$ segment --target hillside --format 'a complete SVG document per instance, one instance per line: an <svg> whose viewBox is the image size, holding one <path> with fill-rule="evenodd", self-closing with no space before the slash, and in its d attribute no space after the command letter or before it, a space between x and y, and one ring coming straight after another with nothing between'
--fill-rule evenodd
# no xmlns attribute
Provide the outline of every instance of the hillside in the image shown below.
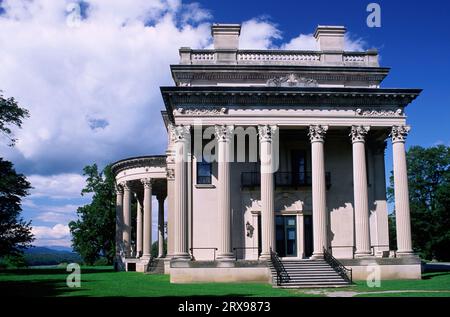
<svg viewBox="0 0 450 317"><path fill-rule="evenodd" d="M68 263L76 262L79 263L81 262L81 257L77 253L68 251L58 250L53 249L53 247L34 247L27 249L24 253L24 255L27 265L31 266L44 265L56 265L63 262Z"/></svg>

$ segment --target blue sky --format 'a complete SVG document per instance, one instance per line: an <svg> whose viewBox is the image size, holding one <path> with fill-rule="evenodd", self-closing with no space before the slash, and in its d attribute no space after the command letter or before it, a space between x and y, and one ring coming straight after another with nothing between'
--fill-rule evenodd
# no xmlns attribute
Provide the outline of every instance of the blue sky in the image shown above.
<svg viewBox="0 0 450 317"><path fill-rule="evenodd" d="M38 245L69 245L67 222L76 217L76 207L90 200L79 195L84 182L81 172L83 166L97 162L100 166L128 156L164 153L166 138L159 112L163 106L158 86L172 84L168 65L178 62L178 46L205 48L211 45L209 27L212 22L243 23L241 46L248 48L305 48L317 24L345 25L349 31L348 47L377 48L380 52L382 66L391 67L391 72L382 85L386 87L423 88L423 94L407 108L408 121L412 128L407 145L430 146L441 143L450 145L450 91L448 75L450 71L450 28L448 24L449 2L442 1L376 1L381 7L381 28L369 28L366 24L366 5L372 1L253 1L109 0L84 0L81 20L70 20L72 1L26 0L0 0L0 88L6 97L13 96L32 113L22 130L15 132L20 142L12 149L0 144L0 155L15 162L17 170L27 175L34 188L31 195L24 201L24 218L33 220ZM387 174L391 168L391 149L389 145L387 153Z"/></svg>

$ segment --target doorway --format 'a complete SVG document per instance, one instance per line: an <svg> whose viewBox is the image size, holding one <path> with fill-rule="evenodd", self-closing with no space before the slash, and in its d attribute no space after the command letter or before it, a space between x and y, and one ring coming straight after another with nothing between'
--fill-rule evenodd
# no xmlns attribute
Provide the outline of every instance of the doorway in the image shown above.
<svg viewBox="0 0 450 317"><path fill-rule="evenodd" d="M280 257L297 257L297 231L296 216L276 216L276 251Z"/></svg>

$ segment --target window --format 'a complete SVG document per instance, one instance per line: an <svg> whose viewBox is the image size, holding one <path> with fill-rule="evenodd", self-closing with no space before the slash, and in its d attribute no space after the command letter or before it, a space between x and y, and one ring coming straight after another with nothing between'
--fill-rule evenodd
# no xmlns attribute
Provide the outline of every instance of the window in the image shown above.
<svg viewBox="0 0 450 317"><path fill-rule="evenodd" d="M212 167L212 163L208 162L203 159L201 162L197 162L197 184L211 184Z"/></svg>

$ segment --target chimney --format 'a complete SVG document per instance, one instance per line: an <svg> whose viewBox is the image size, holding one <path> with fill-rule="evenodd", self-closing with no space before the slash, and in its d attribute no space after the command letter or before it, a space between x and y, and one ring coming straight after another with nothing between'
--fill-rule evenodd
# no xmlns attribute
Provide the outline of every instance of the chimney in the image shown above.
<svg viewBox="0 0 450 317"><path fill-rule="evenodd" d="M213 24L211 28L211 34L213 38L214 44L214 50L237 50L239 46L239 39L241 28L241 24Z"/></svg>
<svg viewBox="0 0 450 317"><path fill-rule="evenodd" d="M344 51L344 36L346 32L346 28L343 26L326 26L318 25L315 31L314 35L319 45L319 49L322 51Z"/></svg>

